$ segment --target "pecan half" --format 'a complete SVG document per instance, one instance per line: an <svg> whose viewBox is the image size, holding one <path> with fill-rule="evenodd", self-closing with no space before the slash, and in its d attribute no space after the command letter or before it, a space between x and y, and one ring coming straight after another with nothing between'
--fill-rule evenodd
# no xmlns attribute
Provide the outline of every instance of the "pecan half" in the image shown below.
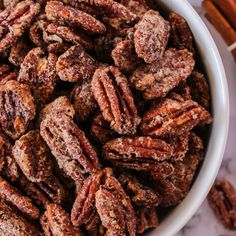
<svg viewBox="0 0 236 236"><path fill-rule="evenodd" d="M26 216L30 219L38 219L40 214L39 209L34 206L29 198L24 196L16 189L7 182L7 181L0 177L0 198L1 200L6 202L13 206L16 210L20 212Z"/></svg>
<svg viewBox="0 0 236 236"><path fill-rule="evenodd" d="M191 74L195 64L195 62L190 52L186 50L177 50L172 48L167 50L166 50L164 54L162 59L155 62L149 65L144 64L136 68L129 79L131 84L134 88L138 90L143 91L144 98L149 100L165 96L168 92L177 86L182 81L186 80L189 75Z"/></svg>
<svg viewBox="0 0 236 236"><path fill-rule="evenodd" d="M140 119L138 116L136 107L134 103L133 97L126 78L115 66L110 66L105 68L103 67L96 70L93 76L92 83L92 89L95 99L96 99L101 110L104 118L108 122L109 122L112 129L120 134L134 134L139 123L140 123Z"/></svg>
<svg viewBox="0 0 236 236"><path fill-rule="evenodd" d="M40 133L48 145L56 159L60 168L69 176L76 181L81 181L86 173L92 173L96 171L99 167L98 159L96 153L83 132L77 127L71 118L63 114L59 114L52 117L48 116L41 122L40 129Z"/></svg>
<svg viewBox="0 0 236 236"><path fill-rule="evenodd" d="M14 139L16 139L24 133L25 133L31 120L33 120L35 116L35 106L34 102L27 85L20 84L19 82L11 80L5 84L0 86L0 123L5 132Z"/></svg>
<svg viewBox="0 0 236 236"><path fill-rule="evenodd" d="M0 25L1 31L0 48L0 52L1 52L12 46L17 40L18 38L22 36L26 29L29 28L31 23L39 12L40 10L40 5L30 0L25 0L27 1L22 1L17 4L14 6L9 6L4 10L0 13Z"/></svg>
<svg viewBox="0 0 236 236"><path fill-rule="evenodd" d="M157 103L148 111L146 113L143 118L141 125L141 130L143 134L148 135L155 136L153 137L166 136L181 135L186 132L192 129L192 128L200 123L210 124L212 120L211 115L202 107L192 100L189 100L181 102L176 100L165 98L161 102Z"/></svg>
<svg viewBox="0 0 236 236"><path fill-rule="evenodd" d="M81 122L88 120L95 111L97 108L97 103L93 95L91 88L91 82L89 81L83 81L82 84L77 84L72 91L70 97L71 102L75 110L75 116L77 121L83 121Z"/></svg>
<svg viewBox="0 0 236 236"><path fill-rule="evenodd" d="M69 214L60 206L56 204L50 204L45 212L42 219L41 220L42 227L45 232L46 236L66 236L70 235L77 236L81 236L83 235L80 230L80 229L72 225Z"/></svg>
<svg viewBox="0 0 236 236"><path fill-rule="evenodd" d="M0 201L0 231L1 235L9 236L16 235L32 236L32 235L36 236L40 236L40 231L32 224L27 220L21 216L14 210L9 206L1 200Z"/></svg>
<svg viewBox="0 0 236 236"><path fill-rule="evenodd" d="M208 195L208 201L210 206L218 218L225 227L231 229L236 229L236 193L235 189L232 184L228 181L224 179L220 180L217 180L213 187Z"/></svg>
<svg viewBox="0 0 236 236"><path fill-rule="evenodd" d="M170 26L168 21L164 20L157 11L151 10L150 10L145 13L140 21L135 25L134 40L135 49L137 54L140 58L143 58L146 63L151 63L162 57L164 53L168 40L169 36Z"/></svg>
<svg viewBox="0 0 236 236"><path fill-rule="evenodd" d="M210 96L209 87L206 79L204 75L205 74L200 73L197 71L193 71L187 82L190 88L190 92L193 99L194 100L196 101L202 106L208 110L209 110L210 106Z"/></svg>
<svg viewBox="0 0 236 236"><path fill-rule="evenodd" d="M123 71L128 72L132 71L135 67L139 61L139 60L135 51L133 42L130 40L124 40L117 44L115 48L113 49L111 54L114 61L114 63L117 67Z"/></svg>
<svg viewBox="0 0 236 236"><path fill-rule="evenodd" d="M21 83L27 84L30 88L35 101L39 105L42 103L46 103L54 90L55 83L56 77L56 69L55 69L57 58L54 54L50 54L46 57L42 49L38 47L31 50L26 56L21 66L19 74L17 80Z"/></svg>
<svg viewBox="0 0 236 236"><path fill-rule="evenodd" d="M86 13L68 6L64 6L62 2L56 1L48 1L45 10L47 17L48 20L61 23L66 23L72 26L78 27L83 29L91 33L103 33L106 31L106 27L99 21L97 19Z"/></svg>
<svg viewBox="0 0 236 236"><path fill-rule="evenodd" d="M56 70L61 80L66 81L73 82L77 82L81 80L90 79L92 76L96 68L96 62L90 55L85 52L83 48L79 45L75 45L70 48L58 58L58 60L56 64Z"/></svg>
<svg viewBox="0 0 236 236"><path fill-rule="evenodd" d="M11 71L10 67L6 64L1 64L0 67L0 85L3 84L4 84L8 81L12 80L16 80L17 76L18 75L16 71Z"/></svg>
<svg viewBox="0 0 236 236"><path fill-rule="evenodd" d="M187 49L191 52L195 53L195 49L193 43L193 36L191 30L188 25L188 24L185 19L181 16L174 12L171 12L169 16L170 28L171 29L170 34L170 38L171 46L172 46L178 49Z"/></svg>
<svg viewBox="0 0 236 236"><path fill-rule="evenodd" d="M32 182L39 182L43 181L51 175L53 167L51 157L48 149L44 141L37 130L34 130L29 132L18 140L16 142L13 148L13 153L14 157L25 176Z"/></svg>
<svg viewBox="0 0 236 236"><path fill-rule="evenodd" d="M69 49L72 45L70 43L62 42L63 43L59 42L52 42L54 43L50 43L47 47L48 52L51 53L62 55L60 54L63 53Z"/></svg>
<svg viewBox="0 0 236 236"><path fill-rule="evenodd" d="M102 144L104 144L108 141L115 137L116 135L114 131L110 129L109 123L105 121L102 115L100 114L94 118L91 127L91 131L90 129L91 134L96 141Z"/></svg>
<svg viewBox="0 0 236 236"><path fill-rule="evenodd" d="M121 3L125 6L132 12L138 16L141 17L150 9L145 0L121 0Z"/></svg>

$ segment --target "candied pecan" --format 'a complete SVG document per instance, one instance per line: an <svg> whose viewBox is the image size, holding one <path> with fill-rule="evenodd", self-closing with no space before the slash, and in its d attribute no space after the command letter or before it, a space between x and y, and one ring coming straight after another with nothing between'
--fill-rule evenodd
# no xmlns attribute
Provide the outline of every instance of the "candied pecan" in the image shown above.
<svg viewBox="0 0 236 236"><path fill-rule="evenodd" d="M120 134L134 134L139 123L140 123L140 119L138 116L136 107L134 103L133 97L126 78L115 66L110 66L105 68L103 67L96 70L93 76L92 83L92 89L94 96L97 101L100 108L102 112L104 119L109 122L112 129Z"/></svg>
<svg viewBox="0 0 236 236"><path fill-rule="evenodd" d="M15 71L11 71L9 66L6 64L1 64L0 67L0 85L3 84L4 84L8 81L12 80L16 80L17 76L17 72Z"/></svg>
<svg viewBox="0 0 236 236"><path fill-rule="evenodd" d="M135 14L140 17L142 16L150 9L145 0L121 0L121 4L122 4L128 8L129 10Z"/></svg>
<svg viewBox="0 0 236 236"><path fill-rule="evenodd" d="M152 228L156 228L159 224L157 216L156 209L155 208L139 207L140 208L136 208L135 210L137 222L137 233L143 233L148 229Z"/></svg>
<svg viewBox="0 0 236 236"><path fill-rule="evenodd" d="M44 214L43 217L40 222L42 225L42 227L45 232L46 236L66 236L70 235L77 236L81 236L83 235L80 230L80 229L72 225L69 214L60 206L56 204L51 204L49 205L48 205L47 209Z"/></svg>
<svg viewBox="0 0 236 236"><path fill-rule="evenodd" d="M30 219L38 219L40 214L39 209L34 206L29 198L24 196L16 189L12 186L6 181L2 178L0 176L0 198L1 200L6 202L13 206L14 206L15 209L22 213Z"/></svg>
<svg viewBox="0 0 236 236"><path fill-rule="evenodd" d="M66 81L73 82L77 82L84 79L87 79L91 78L96 68L96 62L90 55L85 52L81 45L75 45L70 48L58 58L58 60L56 64L56 70L61 80Z"/></svg>
<svg viewBox="0 0 236 236"><path fill-rule="evenodd" d="M68 6L64 6L62 2L56 1L48 1L45 10L47 17L48 20L61 23L66 23L72 26L75 26L83 29L91 33L103 33L106 31L106 27L99 21L97 19L86 13Z"/></svg>
<svg viewBox="0 0 236 236"><path fill-rule="evenodd" d="M35 48L28 52L21 65L20 71L17 80L21 83L27 84L30 88L36 104L40 105L47 102L54 89L55 82L56 78L56 69L55 69L57 58L54 54L50 54L46 57L42 49L38 47L39 48Z"/></svg>
<svg viewBox="0 0 236 236"><path fill-rule="evenodd" d="M150 10L145 13L140 21L135 25L134 42L135 48L137 55L141 58L143 58L146 63L151 63L162 57L163 55L168 41L170 28L169 23L169 22L164 20L157 11L151 10Z"/></svg>
<svg viewBox="0 0 236 236"><path fill-rule="evenodd" d="M69 49L72 45L70 43L58 42L53 42L55 43L50 43L47 47L48 52L50 53L59 54L63 53Z"/></svg>
<svg viewBox="0 0 236 236"><path fill-rule="evenodd" d="M21 1L22 0L3 0L3 4L5 8L9 6L10 6L14 7L15 5Z"/></svg>
<svg viewBox="0 0 236 236"><path fill-rule="evenodd" d="M190 132L189 139L189 144L188 142L189 148L189 153L194 154L199 154L201 155L204 148L203 142L202 139L193 132Z"/></svg>
<svg viewBox="0 0 236 236"><path fill-rule="evenodd" d="M106 122L101 114L98 114L93 120L91 127L91 131L90 129L91 134L95 140L102 144L104 144L108 141L115 137L115 132L112 130L111 130L108 122Z"/></svg>
<svg viewBox="0 0 236 236"><path fill-rule="evenodd" d="M135 69L130 78L130 82L132 86L136 89L144 92L144 98L150 100L148 99L153 99L163 97L171 90L177 86L182 81L186 80L188 76L192 73L195 63L191 53L186 50L177 50L172 48L165 51L163 58L149 65L144 64Z"/></svg>
<svg viewBox="0 0 236 236"><path fill-rule="evenodd" d="M125 191L128 196L130 196L131 201L137 206L144 206L148 208L151 208L158 205L161 201L161 200L160 196L151 189L151 188L144 185L133 175L124 172L119 175L118 179Z"/></svg>
<svg viewBox="0 0 236 236"><path fill-rule="evenodd" d="M155 137L162 136L166 136L181 135L186 132L190 130L195 126L199 124L199 123L210 124L212 120L211 115L202 107L192 100L183 101L183 102L167 98L164 98L161 102L157 103L148 111L146 113L143 118L141 125L141 132L146 135L150 135Z"/></svg>
<svg viewBox="0 0 236 236"><path fill-rule="evenodd" d="M109 235L111 236L128 235L132 236L136 235L136 220L134 211L129 198L124 191L118 180L111 176L105 180L105 184L101 186L99 190L95 193L95 204L102 223L107 229Z"/></svg>
<svg viewBox="0 0 236 236"><path fill-rule="evenodd" d="M52 174L53 165L50 155L49 151L44 141L37 130L33 130L22 136L19 140L17 140L13 148L13 153L14 157L25 176L32 182L39 182L43 181L47 178Z"/></svg>
<svg viewBox="0 0 236 236"><path fill-rule="evenodd" d="M0 23L1 33L0 48L0 52L4 51L15 43L19 37L23 36L22 35L29 26L39 12L40 10L40 5L30 0L26 0L20 2L14 6L9 6L4 10L0 13Z"/></svg>
<svg viewBox="0 0 236 236"><path fill-rule="evenodd" d="M56 159L60 168L69 176L76 181L81 181L86 173L92 173L96 171L99 167L98 159L96 153L83 132L76 126L72 119L64 114L54 114L54 117L48 116L41 122L40 128L40 132L42 136L48 145Z"/></svg>
<svg viewBox="0 0 236 236"><path fill-rule="evenodd" d="M5 132L14 139L16 139L20 136L26 131L30 121L34 119L35 115L35 106L31 95L29 89L27 85L20 84L19 82L11 80L5 84L0 86L0 123Z"/></svg>
<svg viewBox="0 0 236 236"><path fill-rule="evenodd" d="M114 64L118 67L123 71L128 72L132 71L136 66L139 61L139 60L135 52L134 45L132 41L130 40L124 40L117 44L115 48L113 49L111 54L114 61Z"/></svg>
<svg viewBox="0 0 236 236"><path fill-rule="evenodd" d="M200 73L197 71L193 71L187 82L190 88L190 92L192 96L193 100L197 101L199 104L208 110L209 110L210 104L210 93L208 84L204 74Z"/></svg>
<svg viewBox="0 0 236 236"><path fill-rule="evenodd" d="M72 30L68 27L66 26L62 26L52 23L48 25L46 30L48 33L56 35L65 41L68 42L75 44L81 44L84 48L89 49L91 49L93 46L92 41L89 37L82 33L83 32L78 33Z"/></svg>
<svg viewBox="0 0 236 236"><path fill-rule="evenodd" d="M36 236L40 236L41 235L39 230L32 224L27 220L21 216L14 210L9 206L1 200L0 201L0 231L1 235L9 236L16 235L32 236L32 235Z"/></svg>
<svg viewBox="0 0 236 236"><path fill-rule="evenodd" d="M188 24L185 19L181 16L174 12L171 12L169 16L170 28L170 40L171 44L174 48L181 49L187 49L191 52L195 53L195 51L193 43L193 36L191 30L188 25Z"/></svg>
<svg viewBox="0 0 236 236"><path fill-rule="evenodd" d="M162 140L149 137L144 137L138 136L140 137L123 137L117 138L107 142L103 147L103 154L104 158L112 162L121 161L125 163L140 163L138 162L145 163L154 163L158 162L163 161L170 158L173 154L173 147Z"/></svg>
<svg viewBox="0 0 236 236"><path fill-rule="evenodd" d="M91 88L91 82L89 81L83 81L82 84L77 84L72 91L70 97L71 102L75 110L75 116L77 121L85 121L94 113L97 108L97 103L93 95Z"/></svg>
<svg viewBox="0 0 236 236"><path fill-rule="evenodd" d="M224 179L220 180L217 180L208 195L208 201L210 206L218 218L225 227L231 229L236 229L236 192L234 186L228 181Z"/></svg>
<svg viewBox="0 0 236 236"><path fill-rule="evenodd" d="M28 42L25 42L25 39L20 38L13 46L12 46L10 51L9 60L13 65L19 67L23 61L25 57L30 50L30 46Z"/></svg>

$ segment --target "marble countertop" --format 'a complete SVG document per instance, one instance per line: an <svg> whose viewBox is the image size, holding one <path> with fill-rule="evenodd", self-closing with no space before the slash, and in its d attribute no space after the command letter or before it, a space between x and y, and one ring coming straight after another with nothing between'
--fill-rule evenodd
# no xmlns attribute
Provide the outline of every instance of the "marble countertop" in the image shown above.
<svg viewBox="0 0 236 236"><path fill-rule="evenodd" d="M204 11L201 6L202 0L188 0L194 7L202 18L206 24L212 35L217 45L225 67L227 78L229 90L230 100L230 123L229 132L226 150L224 156L223 162L218 175L219 178L224 177L230 180L236 187L236 147L235 143L236 137L236 107L235 103L236 99L236 65L231 54L227 51L227 47L221 37L209 23L204 17ZM197 236L201 235L214 236L231 236L236 235L236 231L230 231L224 228L218 221L209 207L207 201L205 201L200 208L184 228L177 234L174 236Z"/></svg>

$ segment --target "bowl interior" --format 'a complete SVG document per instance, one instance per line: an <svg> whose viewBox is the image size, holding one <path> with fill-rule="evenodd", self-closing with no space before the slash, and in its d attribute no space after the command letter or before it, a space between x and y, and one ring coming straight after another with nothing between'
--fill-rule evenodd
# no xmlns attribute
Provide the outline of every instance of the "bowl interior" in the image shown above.
<svg viewBox="0 0 236 236"><path fill-rule="evenodd" d="M157 4L160 9L165 12L174 11L183 16L187 21L193 33L200 56L209 81L211 95L212 105L213 123L204 161L192 187L186 198L161 222L160 226L146 235L152 236L156 235L161 236L170 236L175 234L182 228L201 205L214 181L220 166L223 156L227 139L229 120L229 103L227 83L223 65L217 48L210 34L205 25L199 16L187 1L188 0L158 0Z"/></svg>

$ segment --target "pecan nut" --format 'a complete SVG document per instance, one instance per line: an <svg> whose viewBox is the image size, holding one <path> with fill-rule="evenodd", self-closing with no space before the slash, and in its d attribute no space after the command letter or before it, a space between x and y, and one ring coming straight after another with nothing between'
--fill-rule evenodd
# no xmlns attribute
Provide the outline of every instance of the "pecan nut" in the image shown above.
<svg viewBox="0 0 236 236"><path fill-rule="evenodd" d="M134 40L135 48L137 55L141 58L143 58L146 63L151 63L162 57L164 53L168 40L169 36L170 26L168 21L164 20L157 11L151 10L150 10L145 13L140 21L135 25Z"/></svg>
<svg viewBox="0 0 236 236"><path fill-rule="evenodd" d="M77 236L81 236L83 235L80 230L80 229L72 225L69 214L60 206L56 204L50 204L41 219L41 223L42 227L45 232L46 236L66 236L70 235Z"/></svg>
<svg viewBox="0 0 236 236"><path fill-rule="evenodd" d="M76 181L83 180L86 173L92 173L99 169L99 165L97 155L93 148L86 137L83 131L78 128L71 118L63 114L59 114L52 117L48 116L41 122L40 129L40 133L48 145L56 159L60 168L69 176Z"/></svg>
<svg viewBox="0 0 236 236"><path fill-rule="evenodd" d="M0 177L0 198L1 200L11 204L13 206L20 212L26 216L30 219L38 219L40 214L40 212L38 208L34 206L29 198L24 196L16 189L7 182L7 181Z"/></svg>
<svg viewBox="0 0 236 236"><path fill-rule="evenodd" d="M202 107L192 100L189 100L181 102L176 100L165 98L160 102L155 104L150 110L146 112L143 118L141 125L141 129L142 133L146 135L150 135L155 137L164 136L168 136L181 135L186 132L192 129L192 128L200 123L203 124L210 124L212 120L210 113L208 112Z"/></svg>
<svg viewBox="0 0 236 236"><path fill-rule="evenodd" d="M92 89L94 96L97 101L100 108L103 116L106 121L110 123L110 127L115 131L120 134L134 134L140 121L130 88L129 87L128 82L126 78L115 66L110 66L105 68L103 67L96 70L93 76L92 83Z"/></svg>
<svg viewBox="0 0 236 236"><path fill-rule="evenodd" d="M27 84L30 88L35 101L37 104L46 103L54 90L55 81L56 77L56 69L55 69L57 58L54 54L50 54L46 58L41 48L34 48L27 54L21 66L19 74L17 80L21 83Z"/></svg>
<svg viewBox="0 0 236 236"><path fill-rule="evenodd" d="M3 84L4 84L8 81L12 80L16 80L17 76L17 72L15 71L11 71L9 66L6 64L1 64L0 67L0 85Z"/></svg>
<svg viewBox="0 0 236 236"><path fill-rule="evenodd" d="M40 182L44 180L52 174L53 167L51 158L49 152L46 145L44 141L37 130L34 130L29 132L23 136L18 140L16 142L13 148L13 153L14 157L25 176L32 182Z"/></svg>
<svg viewBox="0 0 236 236"><path fill-rule="evenodd" d="M208 195L208 202L215 214L225 227L231 229L236 229L236 213L235 215L236 207L236 193L235 189L232 184L228 181L224 179L216 181L216 182Z"/></svg>
<svg viewBox="0 0 236 236"><path fill-rule="evenodd" d="M79 84L75 86L71 93L70 98L72 104L75 110L75 112L76 120L80 122L86 121L94 113L97 108L97 104L92 92L91 87L91 82L89 81L83 81L82 84Z"/></svg>
<svg viewBox="0 0 236 236"><path fill-rule="evenodd" d="M66 81L73 82L77 82L81 80L90 79L92 76L96 68L96 62L90 55L85 52L83 48L79 45L75 45L70 48L58 58L58 60L56 64L56 69L57 73L61 80Z"/></svg>
<svg viewBox="0 0 236 236"><path fill-rule="evenodd" d="M131 84L134 88L138 90L143 91L144 98L148 100L163 97L171 90L177 86L182 81L186 80L188 76L192 73L195 63L191 53L186 50L177 50L173 48L166 50L161 60L156 61L149 65L144 64L136 68L132 74L129 79Z"/></svg>
<svg viewBox="0 0 236 236"><path fill-rule="evenodd" d="M90 15L86 13L68 6L64 6L62 2L56 1L49 1L46 6L45 9L46 15L48 20L51 21L58 22L63 24L64 23L77 27L82 28L82 29L91 33L103 33L107 30L106 29L105 25L103 24L95 18Z"/></svg>
<svg viewBox="0 0 236 236"><path fill-rule="evenodd" d="M25 133L31 120L33 120L35 116L35 105L32 98L31 94L27 85L20 84L19 82L11 80L5 84L0 86L0 123L5 132L14 139L16 139L24 133Z"/></svg>
<svg viewBox="0 0 236 236"><path fill-rule="evenodd" d="M138 16L141 17L150 9L145 0L122 0L121 3L125 6L132 12Z"/></svg>

